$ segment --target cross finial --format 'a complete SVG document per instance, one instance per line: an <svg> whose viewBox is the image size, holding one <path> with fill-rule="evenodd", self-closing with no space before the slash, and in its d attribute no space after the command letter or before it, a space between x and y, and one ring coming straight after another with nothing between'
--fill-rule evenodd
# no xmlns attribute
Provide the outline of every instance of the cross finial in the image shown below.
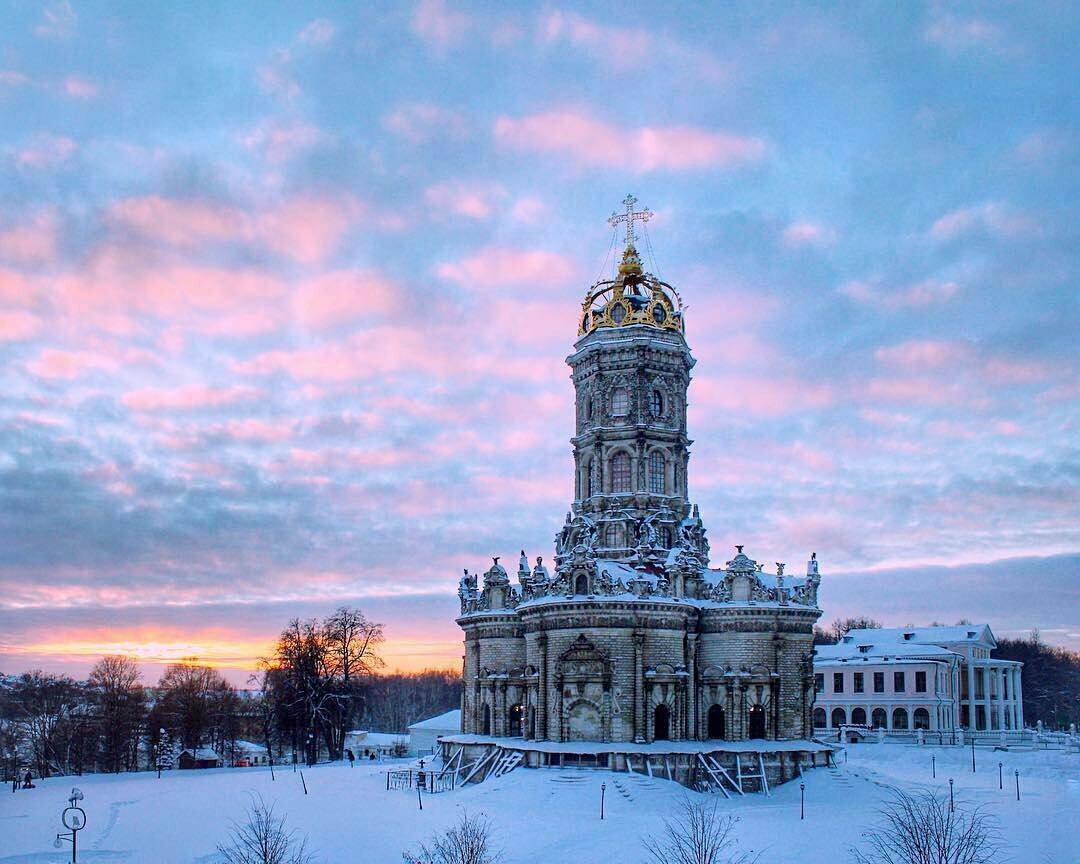
<svg viewBox="0 0 1080 864"><path fill-rule="evenodd" d="M622 202L625 208L626 212L622 214L613 212L612 216L607 221L613 228L617 228L621 222L626 224L626 245L631 246L635 245L636 236L634 228L634 221L646 222L655 214L646 208L636 212L633 208L637 201L635 196L629 193Z"/></svg>

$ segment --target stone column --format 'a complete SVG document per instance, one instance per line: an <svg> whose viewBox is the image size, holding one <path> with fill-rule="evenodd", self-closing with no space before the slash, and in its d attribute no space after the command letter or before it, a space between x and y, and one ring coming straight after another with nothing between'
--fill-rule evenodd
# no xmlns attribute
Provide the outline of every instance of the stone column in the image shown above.
<svg viewBox="0 0 1080 864"><path fill-rule="evenodd" d="M993 672L998 692L997 708L998 722L998 730L1002 732L1005 728L1005 706L1006 688L1005 675L1002 668L995 668Z"/></svg>
<svg viewBox="0 0 1080 864"><path fill-rule="evenodd" d="M496 702L496 717L493 724L496 736L506 736L510 734L507 728L508 723L506 699L507 689L507 680L501 677L496 683L495 704Z"/></svg>
<svg viewBox="0 0 1080 864"><path fill-rule="evenodd" d="M538 741L548 740L548 718L547 713L548 695L547 646L548 637L544 632L537 635L538 655L538 675L535 736Z"/></svg>
<svg viewBox="0 0 1080 864"><path fill-rule="evenodd" d="M635 630L633 634L634 657L634 740L638 743L644 743L645 739L644 710L643 646L644 638L644 631Z"/></svg>
<svg viewBox="0 0 1080 864"><path fill-rule="evenodd" d="M975 664L972 657L968 657L968 729L974 732L975 726Z"/></svg>
<svg viewBox="0 0 1080 864"><path fill-rule="evenodd" d="M553 736L549 740L560 742L564 741L562 722L562 674L557 672L553 677L555 685L554 702L554 724L556 728Z"/></svg>
<svg viewBox="0 0 1080 864"><path fill-rule="evenodd" d="M688 740L700 739L699 728L699 706L698 687L696 671L696 660L697 634L690 632L687 636L687 665L689 690L688 697L689 704L688 709L689 728L687 734Z"/></svg>
<svg viewBox="0 0 1080 864"><path fill-rule="evenodd" d="M1024 722L1022 696L1022 667L1015 667L1015 686L1014 690L1018 715L1018 719L1016 728L1020 729L1024 729Z"/></svg>

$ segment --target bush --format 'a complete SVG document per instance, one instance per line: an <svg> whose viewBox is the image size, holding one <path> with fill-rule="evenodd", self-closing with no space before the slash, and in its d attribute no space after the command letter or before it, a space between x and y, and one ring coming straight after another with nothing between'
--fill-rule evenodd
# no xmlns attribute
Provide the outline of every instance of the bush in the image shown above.
<svg viewBox="0 0 1080 864"><path fill-rule="evenodd" d="M664 819L664 832L658 837L645 838L644 845L655 864L751 864L758 856L737 852L737 842L732 835L738 820L736 816L720 816L716 799L706 802L684 797L681 802L679 813L674 819Z"/></svg>
<svg viewBox="0 0 1080 864"><path fill-rule="evenodd" d="M948 798L928 792L909 793L898 790L879 812L884 823L862 833L866 850L853 849L852 854L857 864L990 864L1001 850L994 820L978 808L963 808L959 806L951 812Z"/></svg>
<svg viewBox="0 0 1080 864"><path fill-rule="evenodd" d="M272 805L268 807L260 797L255 797L244 823L234 822L231 831L231 842L228 846L218 845L217 850L226 864L311 864L313 858L306 852L306 839L296 840L295 831L285 828L285 817L275 817Z"/></svg>
<svg viewBox="0 0 1080 864"><path fill-rule="evenodd" d="M502 860L501 853L491 847L491 822L484 816L470 818L467 813L463 813L458 823L441 834L435 835L430 842L430 846L422 844L418 853L403 853L403 860L409 864L497 864Z"/></svg>

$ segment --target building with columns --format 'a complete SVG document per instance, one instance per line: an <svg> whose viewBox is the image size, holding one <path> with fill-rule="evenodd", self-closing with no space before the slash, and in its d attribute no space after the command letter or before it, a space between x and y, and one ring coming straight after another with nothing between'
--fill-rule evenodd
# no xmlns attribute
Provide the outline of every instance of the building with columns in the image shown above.
<svg viewBox="0 0 1080 864"><path fill-rule="evenodd" d="M625 247L616 277L590 286L578 317L578 337L567 360L574 384L576 429L572 444L575 498L556 539L552 566L521 553L514 581L497 557L483 575L466 571L458 589L465 644L462 733L543 742L610 742L796 740L811 737L814 695L812 628L818 617L818 560L812 554L803 577L792 578L780 562L771 573L738 548L722 568L709 568L710 550L702 517L689 496L688 390L695 362L687 342L683 303L676 289L646 271L635 246L634 222L649 218L628 195L625 214L611 220L628 228Z"/></svg>
<svg viewBox="0 0 1080 864"><path fill-rule="evenodd" d="M819 733L850 724L895 731L924 729L933 732L971 731L976 732L1018 731L1023 729L1021 662L995 659L991 655L997 643L988 624L851 630L837 645L818 645L815 660L815 687L818 699L814 711L814 727Z"/></svg>

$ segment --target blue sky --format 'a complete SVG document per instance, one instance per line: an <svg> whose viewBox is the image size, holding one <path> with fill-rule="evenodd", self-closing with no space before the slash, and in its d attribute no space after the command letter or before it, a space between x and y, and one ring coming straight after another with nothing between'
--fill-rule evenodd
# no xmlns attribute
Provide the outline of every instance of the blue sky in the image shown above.
<svg viewBox="0 0 1080 864"><path fill-rule="evenodd" d="M613 235L605 219L629 190L651 209L649 266L683 293L697 366L691 390L691 496L701 504L719 567L737 542L762 561L822 559L825 619L865 612L895 625L969 616L1010 635L1038 625L1049 641L1080 647L1077 419L1077 11L1068 4L666 4L649 9L612 4L409 4L3 4L0 43L0 636L0 670L37 665L78 671L101 651L130 650L151 663L195 653L227 667L247 667L290 616L357 602L387 625L391 665L456 664L455 576L520 548L548 556L571 493L572 394L565 365L583 292L605 269Z"/></svg>

